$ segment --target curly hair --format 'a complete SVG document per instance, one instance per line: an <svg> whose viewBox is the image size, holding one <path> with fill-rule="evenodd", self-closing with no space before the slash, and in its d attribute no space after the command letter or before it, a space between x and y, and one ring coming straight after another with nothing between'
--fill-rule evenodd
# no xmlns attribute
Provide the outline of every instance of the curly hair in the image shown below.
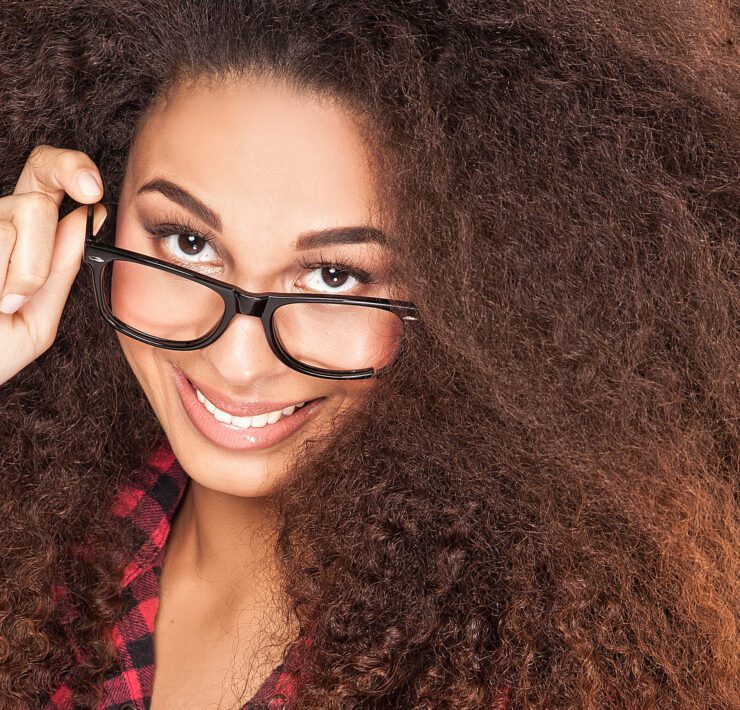
<svg viewBox="0 0 740 710"><path fill-rule="evenodd" d="M111 226L131 139L156 98L185 81L261 71L340 99L364 117L394 234L394 268L423 315L397 366L337 428L330 441L309 441L275 500L281 515L276 536L288 608L313 635L298 695L298 708L479 708L507 702L509 708L727 708L739 706L737 519L739 263L737 245L740 157L737 22L730 0L619 2L608 0L105 0L3 0L0 9L0 190L9 195L31 148L42 143L85 151L105 176ZM95 707L104 675L116 662L108 634L122 608L118 580L130 544L125 527L108 513L115 490L141 463L163 433L116 340L97 312L85 269L73 286L54 345L0 390L0 708L34 708L62 678L73 687L77 707ZM57 584L70 588L79 617L71 647L60 626Z"/></svg>

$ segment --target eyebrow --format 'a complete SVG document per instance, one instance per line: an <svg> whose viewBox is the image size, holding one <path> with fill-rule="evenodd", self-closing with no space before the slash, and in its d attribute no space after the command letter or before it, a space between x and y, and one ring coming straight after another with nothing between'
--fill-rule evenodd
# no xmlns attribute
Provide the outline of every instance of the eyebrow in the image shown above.
<svg viewBox="0 0 740 710"><path fill-rule="evenodd" d="M383 231L368 225L330 228L320 230L312 230L301 233L297 238L295 246L297 250L305 250L340 244L344 245L370 243L382 245L388 244L388 237ZM217 213L199 199L182 187L164 178L156 178L144 184L137 190L137 194L149 192L158 192L187 210L200 219L211 228L218 232L222 231L222 223Z"/></svg>

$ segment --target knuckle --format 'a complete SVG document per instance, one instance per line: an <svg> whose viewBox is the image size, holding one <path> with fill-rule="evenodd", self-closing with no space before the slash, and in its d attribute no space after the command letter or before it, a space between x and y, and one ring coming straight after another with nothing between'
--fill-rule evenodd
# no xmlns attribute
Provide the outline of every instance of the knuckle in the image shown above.
<svg viewBox="0 0 740 710"><path fill-rule="evenodd" d="M5 243L14 241L16 234L16 230L14 225L10 221L6 220L0 220L0 244L5 244Z"/></svg>
<svg viewBox="0 0 740 710"><path fill-rule="evenodd" d="M56 339L56 328L54 325L47 323L40 324L33 321L28 326L30 340L32 344L33 352L33 357L36 358L51 347Z"/></svg>
<svg viewBox="0 0 740 710"><path fill-rule="evenodd" d="M51 348L56 338L57 332L57 328L51 328L39 333L36 340L40 354Z"/></svg>
<svg viewBox="0 0 740 710"><path fill-rule="evenodd" d="M35 165L39 163L43 164L49 151L53 147L47 144L36 144L31 151L27 160L30 164Z"/></svg>
<svg viewBox="0 0 740 710"><path fill-rule="evenodd" d="M27 164L37 171L44 169L54 160L60 149L48 144L37 144L31 151L27 159Z"/></svg>
<svg viewBox="0 0 740 710"><path fill-rule="evenodd" d="M58 209L55 201L49 194L39 191L32 191L19 195L23 209L41 216L46 219L56 219L58 215Z"/></svg>
<svg viewBox="0 0 740 710"><path fill-rule="evenodd" d="M90 167L92 162L88 155L81 151L70 148L63 148L45 144L39 144L33 148L27 160L28 164L37 172L46 169L53 165L61 172L75 172L82 167Z"/></svg>
<svg viewBox="0 0 740 710"><path fill-rule="evenodd" d="M16 276L14 287L16 292L25 295L32 295L43 286L47 279L48 275L35 271L26 271Z"/></svg>

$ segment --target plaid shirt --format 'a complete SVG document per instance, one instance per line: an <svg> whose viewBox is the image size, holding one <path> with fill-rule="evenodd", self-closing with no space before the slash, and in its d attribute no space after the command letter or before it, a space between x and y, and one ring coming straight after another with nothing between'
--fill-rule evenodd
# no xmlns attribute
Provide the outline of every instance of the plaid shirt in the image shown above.
<svg viewBox="0 0 740 710"><path fill-rule="evenodd" d="M97 710L148 710L151 702L154 670L153 630L159 599L159 581L165 546L172 519L189 480L166 442L150 455L131 486L124 487L116 493L113 512L131 521L137 536L137 549L123 576L121 584L126 606L125 614L113 629L113 638L120 660L116 668L108 673L104 681L104 697ZM297 648L307 640L302 636L291 648L284 661L270 675L242 710L287 710L291 707L295 692L295 680L298 674ZM44 710L73 710L75 706L73 695L69 687L63 684L53 693L44 706ZM74 610L64 602L68 598L65 588L57 587L57 598L66 610L63 623L70 624L74 622ZM83 660L75 648L78 661Z"/></svg>

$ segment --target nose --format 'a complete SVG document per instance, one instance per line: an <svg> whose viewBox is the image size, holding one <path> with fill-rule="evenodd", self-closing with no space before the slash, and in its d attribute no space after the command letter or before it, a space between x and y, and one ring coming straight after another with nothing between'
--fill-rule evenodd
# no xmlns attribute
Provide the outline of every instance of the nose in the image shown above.
<svg viewBox="0 0 740 710"><path fill-rule="evenodd" d="M257 316L235 315L224 333L213 343L202 351L204 356L225 380L235 385L242 384L246 385L266 377L272 377L289 369L276 358L269 345L261 321Z"/></svg>

